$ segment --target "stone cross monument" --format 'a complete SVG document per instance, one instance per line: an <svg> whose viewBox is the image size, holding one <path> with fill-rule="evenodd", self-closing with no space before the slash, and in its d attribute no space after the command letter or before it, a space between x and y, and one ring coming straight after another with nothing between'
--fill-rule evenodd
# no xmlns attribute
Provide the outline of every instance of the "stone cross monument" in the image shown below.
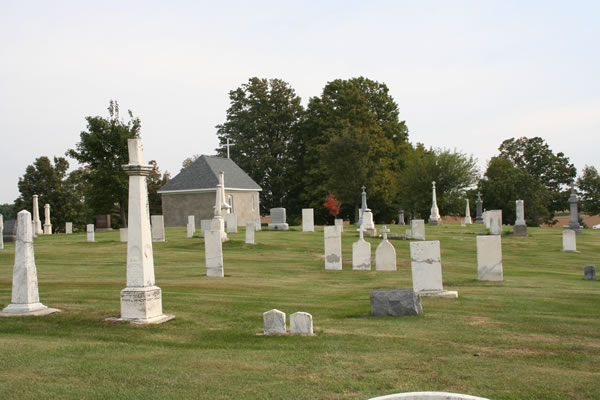
<svg viewBox="0 0 600 400"><path fill-rule="evenodd" d="M33 221L35 228L33 234L33 236L39 235L43 234L41 222L39 215L38 195L33 195Z"/></svg>
<svg viewBox="0 0 600 400"><path fill-rule="evenodd" d="M44 208L45 214L45 219L43 229L43 234L47 235L48 234L52 234L52 227L50 219L50 206L49 204L45 204Z"/></svg>
<svg viewBox="0 0 600 400"><path fill-rule="evenodd" d="M464 223L465 225L472 224L472 220L470 215L470 211L469 200L467 197L466 201L466 205Z"/></svg>
<svg viewBox="0 0 600 400"><path fill-rule="evenodd" d="M362 189L361 198L361 207L359 211L359 218L357 224L359 227L362 226L363 222L363 213L368 210L367 206L366 193L365 188L366 190L366 186L363 185L361 188Z"/></svg>
<svg viewBox="0 0 600 400"><path fill-rule="evenodd" d="M432 225L439 225L440 223L440 219L439 210L437 205L436 190L435 181L433 181L432 184L432 203L431 212L429 220L429 224Z"/></svg>
<svg viewBox="0 0 600 400"><path fill-rule="evenodd" d="M483 224L484 222L482 214L482 206L481 193L479 192L477 193L476 208L476 215L475 224Z"/></svg>
<svg viewBox="0 0 600 400"><path fill-rule="evenodd" d="M121 319L139 324L162 323L174 318L176 316L163 314L162 309L162 295L160 287L155 285L155 278L147 186L147 176L153 171L153 167L143 162L141 138L128 139L129 164L121 166L129 176L128 242L127 243L127 287L121 291Z"/></svg>
<svg viewBox="0 0 600 400"><path fill-rule="evenodd" d="M228 240L227 234L225 230L225 224L223 216L227 213L231 206L225 201L224 178L224 172L220 170L219 177L219 182L216 188L216 199L214 209L214 216L211 222L211 230L215 231L216 230L220 232L221 241L224 242Z"/></svg>

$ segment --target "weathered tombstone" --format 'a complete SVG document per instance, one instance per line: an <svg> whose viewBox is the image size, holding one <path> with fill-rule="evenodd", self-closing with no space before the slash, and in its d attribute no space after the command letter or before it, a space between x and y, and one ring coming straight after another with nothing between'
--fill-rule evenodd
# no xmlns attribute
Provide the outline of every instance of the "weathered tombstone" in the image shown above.
<svg viewBox="0 0 600 400"><path fill-rule="evenodd" d="M360 226L364 231L365 234L369 236L375 236L377 235L377 231L374 223L373 214L370 209L368 209L363 212L363 221L361 226Z"/></svg>
<svg viewBox="0 0 600 400"><path fill-rule="evenodd" d="M405 238L408 239L412 239L412 229L406 229L405 232ZM411 223L412 225L412 220Z"/></svg>
<svg viewBox="0 0 600 400"><path fill-rule="evenodd" d="M245 237L245 243L248 244L255 244L255 224L252 222L250 222L246 224Z"/></svg>
<svg viewBox="0 0 600 400"><path fill-rule="evenodd" d="M92 224L88 224L86 225L87 241L90 242L94 242L95 240L95 236L94 225Z"/></svg>
<svg viewBox="0 0 600 400"><path fill-rule="evenodd" d="M527 227L526 222L524 218L524 200L516 200L516 219L515 224L513 230L513 236L527 236Z"/></svg>
<svg viewBox="0 0 600 400"><path fill-rule="evenodd" d="M502 233L502 210L493 210L486 212L488 213L489 225L489 230L492 235L501 235Z"/></svg>
<svg viewBox="0 0 600 400"><path fill-rule="evenodd" d="M194 234L194 229L193 225L192 225L188 223L186 226L186 237L188 238L192 238Z"/></svg>
<svg viewBox="0 0 600 400"><path fill-rule="evenodd" d="M66 222L65 225L65 233L68 234L72 234L73 230L72 231L73 227L72 222Z"/></svg>
<svg viewBox="0 0 600 400"><path fill-rule="evenodd" d="M456 291L448 291L444 290L442 280L442 269L440 251L440 241L425 241L423 242L410 242L411 265L413 289L422 296L435 296L455 298L459 296Z"/></svg>
<svg viewBox="0 0 600 400"><path fill-rule="evenodd" d="M576 251L576 232L572 230L564 230L563 233L562 237L563 247L563 251Z"/></svg>
<svg viewBox="0 0 600 400"><path fill-rule="evenodd" d="M306 209L302 209L302 228L303 232L314 232L314 209L310 208Z"/></svg>
<svg viewBox="0 0 600 400"><path fill-rule="evenodd" d="M119 230L120 238L120 242L127 243L128 239L128 228L120 228Z"/></svg>
<svg viewBox="0 0 600 400"><path fill-rule="evenodd" d="M164 219L163 215L152 215L151 218L152 242L165 242L165 236Z"/></svg>
<svg viewBox="0 0 600 400"><path fill-rule="evenodd" d="M271 208L270 211L270 217L271 221L268 225L268 230L288 230L289 226L286 222L286 208Z"/></svg>
<svg viewBox="0 0 600 400"><path fill-rule="evenodd" d="M191 215L189 217L188 215L187 230L187 236L188 238L192 237L196 230L195 221L195 216Z"/></svg>
<svg viewBox="0 0 600 400"><path fill-rule="evenodd" d="M225 215L225 221L227 233L237 233L238 231L237 216L235 213L230 213Z"/></svg>
<svg viewBox="0 0 600 400"><path fill-rule="evenodd" d="M261 223L261 219L260 217L255 219L255 231L261 231L262 229Z"/></svg>
<svg viewBox="0 0 600 400"><path fill-rule="evenodd" d="M313 322L312 315L308 313L304 312L297 312L290 315L290 330L292 334L307 335L313 335Z"/></svg>
<svg viewBox="0 0 600 400"><path fill-rule="evenodd" d="M396 252L394 246L388 241L387 234L391 231L385 226L379 231L383 234L383 239L381 243L377 246L376 251L376 271L397 271L396 260Z"/></svg>
<svg viewBox="0 0 600 400"><path fill-rule="evenodd" d="M0 249L4 249L4 241L3 237L4 233L4 227L3 216L4 215L0 214Z"/></svg>
<svg viewBox="0 0 600 400"><path fill-rule="evenodd" d="M219 229L206 231L204 234L205 251L206 275L210 277L224 277L224 268L221 237Z"/></svg>
<svg viewBox="0 0 600 400"><path fill-rule="evenodd" d="M501 237L500 235L479 235L476 237L478 276L478 280L483 281L502 281L503 279L502 252Z"/></svg>
<svg viewBox="0 0 600 400"><path fill-rule="evenodd" d="M364 231L363 227L358 229L359 233L359 240L352 245L352 262L353 270L371 270L371 243L364 241Z"/></svg>
<svg viewBox="0 0 600 400"><path fill-rule="evenodd" d="M422 314L421 296L412 288L406 289L386 289L372 290L370 296L371 310L371 314L375 316L394 316L415 315Z"/></svg>
<svg viewBox="0 0 600 400"><path fill-rule="evenodd" d="M465 216L465 217L463 221L464 225L467 225L472 224L472 220L470 215L470 211L469 200L467 197L466 201Z"/></svg>
<svg viewBox="0 0 600 400"><path fill-rule="evenodd" d="M341 233L336 226L324 226L324 239L325 261L325 270L342 270L342 256Z"/></svg>
<svg viewBox="0 0 600 400"><path fill-rule="evenodd" d="M479 397L463 394L444 392L408 392L404 393L399 393L383 396L371 398L368 400L490 400L490 399Z"/></svg>
<svg viewBox="0 0 600 400"><path fill-rule="evenodd" d="M33 226L30 212L23 210L18 213L17 235L15 247L15 258L13 272L11 304L2 310L2 314L6 316L19 315L44 315L60 311L59 310L47 307L40 302L39 295L37 273L35 262L33 242Z"/></svg>
<svg viewBox="0 0 600 400"><path fill-rule="evenodd" d="M475 224L482 224L484 223L482 215L482 206L481 193L477 193L476 208L476 215Z"/></svg>
<svg viewBox="0 0 600 400"><path fill-rule="evenodd" d="M3 241L6 242L15 242L16 240L17 221L14 219L10 219L12 220L6 220L4 224Z"/></svg>
<svg viewBox="0 0 600 400"><path fill-rule="evenodd" d="M485 225L486 229L489 229L490 227L490 216L488 211L484 211L482 216L484 225Z"/></svg>
<svg viewBox="0 0 600 400"><path fill-rule="evenodd" d="M421 240L425 240L425 227L424 220L413 219L411 222L411 237L412 239Z"/></svg>
<svg viewBox="0 0 600 400"><path fill-rule="evenodd" d="M584 279L587 280L596 280L596 270L595 266L591 265L587 265L589 266L584 266Z"/></svg>
<svg viewBox="0 0 600 400"><path fill-rule="evenodd" d="M435 181L433 181L432 184L432 203L431 212L429 220L429 224L434 226L440 224L440 217L439 210L437 205L436 190Z"/></svg>
<svg viewBox="0 0 600 400"><path fill-rule="evenodd" d="M120 293L121 312L120 319L138 324L155 324L165 322L174 318L176 316L163 314L161 288L155 285L154 265L150 221L148 207L147 176L154 170L153 166L144 163L142 149L141 138L128 139L129 164L121 166L129 177L127 261L126 286Z"/></svg>
<svg viewBox="0 0 600 400"><path fill-rule="evenodd" d="M41 220L40 221L39 210L38 199L38 195L33 195L33 220L35 228L33 234L33 236L39 235L43 234Z"/></svg>
<svg viewBox="0 0 600 400"><path fill-rule="evenodd" d="M52 234L52 228L50 216L50 206L49 204L45 204L44 209L45 213L45 217L43 229L43 234L48 235L48 234Z"/></svg>
<svg viewBox="0 0 600 400"><path fill-rule="evenodd" d="M279 334L286 334L286 314L283 312L276 309L273 309L263 313L264 331L264 335Z"/></svg>
<svg viewBox="0 0 600 400"><path fill-rule="evenodd" d="M568 226L563 227L573 231L577 234L581 234L583 229L581 225L580 227L579 220L578 207L577 202L578 204L578 198L575 192L575 186L573 183L571 186L571 192L570 196L568 200L570 208L570 221Z"/></svg>
<svg viewBox="0 0 600 400"><path fill-rule="evenodd" d="M343 233L344 229L343 227L344 225L343 219L337 219L337 217L334 221L336 227L340 233Z"/></svg>
<svg viewBox="0 0 600 400"><path fill-rule="evenodd" d="M404 212L403 210L399 210L398 221L397 225L398 224L401 225L405 225L404 216Z"/></svg>
<svg viewBox="0 0 600 400"><path fill-rule="evenodd" d="M201 237L204 237L204 234L205 232L210 230L211 228L212 220L208 219L206 220L201 220Z"/></svg>
<svg viewBox="0 0 600 400"><path fill-rule="evenodd" d="M111 223L111 217L110 213L105 215L100 215L96 216L96 221L95 228L97 231L112 230Z"/></svg>

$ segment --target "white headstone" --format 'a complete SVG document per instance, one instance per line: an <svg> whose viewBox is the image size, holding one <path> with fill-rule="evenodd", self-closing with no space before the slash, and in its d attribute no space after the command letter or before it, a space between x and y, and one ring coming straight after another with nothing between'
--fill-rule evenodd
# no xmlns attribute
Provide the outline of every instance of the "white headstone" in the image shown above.
<svg viewBox="0 0 600 400"><path fill-rule="evenodd" d="M412 239L421 240L425 240L425 227L424 220L413 219L411 222L411 237Z"/></svg>
<svg viewBox="0 0 600 400"><path fill-rule="evenodd" d="M188 224L187 222L188 229L188 233L191 229L192 235L194 234L196 230L195 221L195 217L194 215L190 215L189 217L188 215ZM187 236L190 237L192 236Z"/></svg>
<svg viewBox="0 0 600 400"><path fill-rule="evenodd" d="M376 271L397 271L396 260L396 252L394 246L387 240L387 235L390 231L385 225L380 231L383 235L383 239L381 243L377 246L376 251Z"/></svg>
<svg viewBox="0 0 600 400"><path fill-rule="evenodd" d="M308 313L304 312L297 312L290 315L290 330L292 334L309 335L313 335L313 324L312 315Z"/></svg>
<svg viewBox="0 0 600 400"><path fill-rule="evenodd" d="M502 281L503 279L502 254L501 235L478 235L476 238L478 274L478 280L483 281Z"/></svg>
<svg viewBox="0 0 600 400"><path fill-rule="evenodd" d="M211 219L207 219L205 220L201 220L201 236L204 237L205 232L210 230L211 229L212 221Z"/></svg>
<svg viewBox="0 0 600 400"><path fill-rule="evenodd" d="M484 211L482 215L482 216L486 229L490 229L490 216L489 211Z"/></svg>
<svg viewBox="0 0 600 400"><path fill-rule="evenodd" d="M263 313L264 330L264 334L286 334L286 317L285 313L276 309L273 309Z"/></svg>
<svg viewBox="0 0 600 400"><path fill-rule="evenodd" d="M72 222L66 222L65 225L65 233L68 234L72 234Z"/></svg>
<svg viewBox="0 0 600 400"><path fill-rule="evenodd" d="M165 236L164 219L163 215L152 215L151 218L152 242L165 242Z"/></svg>
<svg viewBox="0 0 600 400"><path fill-rule="evenodd" d="M373 213L369 210L367 210L363 212L362 225L360 226L362 226L364 230L375 229L374 219L373 218Z"/></svg>
<svg viewBox="0 0 600 400"><path fill-rule="evenodd" d="M440 241L425 241L423 242L410 242L411 264L412 278L414 290L423 296L432 296L457 297L457 292L444 291L442 280L442 271L440 249Z"/></svg>
<svg viewBox="0 0 600 400"><path fill-rule="evenodd" d="M33 236L39 235L43 234L41 221L39 215L38 195L33 195L33 221L35 225L35 229L33 233Z"/></svg>
<svg viewBox="0 0 600 400"><path fill-rule="evenodd" d="M576 251L576 232L573 230L564 230L563 233L562 237L563 241L563 251Z"/></svg>
<svg viewBox="0 0 600 400"><path fill-rule="evenodd" d="M30 212L23 210L17 214L17 226L15 250L15 258L13 271L12 292L12 299L10 304L2 310L2 314L11 315L33 314L35 313L44 314L59 311L55 309L49 309L41 303L39 297L37 273L35 262L33 243L33 226Z"/></svg>
<svg viewBox="0 0 600 400"><path fill-rule="evenodd" d="M342 270L342 256L341 233L336 226L324 226L324 239L325 261L325 270Z"/></svg>
<svg viewBox="0 0 600 400"><path fill-rule="evenodd" d="M488 211L489 229L491 234L494 235L501 235L502 233L502 210L490 210L492 211Z"/></svg>
<svg viewBox="0 0 600 400"><path fill-rule="evenodd" d="M120 242L127 243L128 239L128 228L121 228L119 229L120 237Z"/></svg>
<svg viewBox="0 0 600 400"><path fill-rule="evenodd" d="M339 231L341 233L343 233L344 230L343 225L344 227L343 219L336 219L334 220L335 226Z"/></svg>
<svg viewBox="0 0 600 400"><path fill-rule="evenodd" d="M0 214L0 249L4 249L3 231L4 229L3 216L4 215Z"/></svg>
<svg viewBox="0 0 600 400"><path fill-rule="evenodd" d="M255 231L260 231L262 230L261 221L260 217L255 219Z"/></svg>
<svg viewBox="0 0 600 400"><path fill-rule="evenodd" d="M45 218L43 230L44 234L52 234L52 227L50 217L50 206L49 204L45 204L44 208L45 214Z"/></svg>
<svg viewBox="0 0 600 400"><path fill-rule="evenodd" d="M192 238L194 234L194 226L192 225L188 222L188 224L186 226L186 237L188 238Z"/></svg>
<svg viewBox="0 0 600 400"><path fill-rule="evenodd" d="M32 221L32 238L36 239L35 238L37 237L36 232L36 228L35 230L36 225L35 221Z"/></svg>
<svg viewBox="0 0 600 400"><path fill-rule="evenodd" d="M94 242L95 240L94 228L94 224L88 224L86 225L87 241L90 242Z"/></svg>
<svg viewBox="0 0 600 400"><path fill-rule="evenodd" d="M412 239L412 229L406 229L405 232L405 238L408 239Z"/></svg>
<svg viewBox="0 0 600 400"><path fill-rule="evenodd" d="M228 236L225 230L225 223L224 216L227 215L231 207L226 201L224 187L224 172L220 170L219 175L219 182L216 188L216 196L214 210L214 215L212 219L211 226L211 230L218 230L220 233L221 241L223 242L228 241Z"/></svg>
<svg viewBox="0 0 600 400"><path fill-rule="evenodd" d="M224 277L224 271L222 247L221 235L219 230L209 230L204 233L206 271L206 275L210 277Z"/></svg>
<svg viewBox="0 0 600 400"><path fill-rule="evenodd" d="M353 270L371 270L371 243L364 241L364 230L362 227L358 229L359 233L359 240L352 245L352 260Z"/></svg>
<svg viewBox="0 0 600 400"><path fill-rule="evenodd" d="M235 213L230 213L225 215L225 221L227 233L237 233L238 231L237 216Z"/></svg>
<svg viewBox="0 0 600 400"><path fill-rule="evenodd" d="M147 176L154 170L153 166L145 164L143 159L141 139L128 139L129 164L122 166L129 178L127 249L127 260L126 287L120 292L121 308L121 314L120 319L140 324L159 323L173 319L174 315L164 315L162 309L162 291L155 283L154 265L147 185Z"/></svg>
<svg viewBox="0 0 600 400"><path fill-rule="evenodd" d="M252 222L250 222L246 224L245 237L245 243L248 244L255 244L255 224Z"/></svg>
<svg viewBox="0 0 600 400"><path fill-rule="evenodd" d="M303 232L314 232L314 209L310 208L306 209L302 209L302 228Z"/></svg>
<svg viewBox="0 0 600 400"><path fill-rule="evenodd" d="M465 217L463 221L464 223L464 225L472 224L472 220L470 215L470 211L469 200L467 197L466 202Z"/></svg>
<svg viewBox="0 0 600 400"><path fill-rule="evenodd" d="M270 211L270 217L271 221L268 225L268 230L288 230L289 226L286 222L286 208L271 208Z"/></svg>

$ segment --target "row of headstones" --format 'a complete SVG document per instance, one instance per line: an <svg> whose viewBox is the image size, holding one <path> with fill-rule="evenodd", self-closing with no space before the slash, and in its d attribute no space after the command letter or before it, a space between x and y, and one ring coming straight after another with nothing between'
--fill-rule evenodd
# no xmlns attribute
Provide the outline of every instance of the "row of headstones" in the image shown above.
<svg viewBox="0 0 600 400"><path fill-rule="evenodd" d="M163 242L166 240L164 224L164 217L161 215L152 215L151 218L151 237L153 242ZM95 242L95 228L94 224L87 224L86 226L87 242ZM120 241L126 243L128 240L128 228L120 228L119 232L120 234ZM68 222L66 224L66 233L71 235L72 231L72 223Z"/></svg>
<svg viewBox="0 0 600 400"><path fill-rule="evenodd" d="M264 333L266 335L283 335L287 334L286 323L286 314L279 310L273 309L263 313ZM311 314L304 312L297 312L290 315L290 333L300 335L313 335L313 319Z"/></svg>

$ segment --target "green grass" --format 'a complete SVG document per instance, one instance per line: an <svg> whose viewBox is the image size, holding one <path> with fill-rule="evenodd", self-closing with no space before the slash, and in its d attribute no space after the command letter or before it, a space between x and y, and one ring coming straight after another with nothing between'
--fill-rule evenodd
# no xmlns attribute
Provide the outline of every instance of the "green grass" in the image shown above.
<svg viewBox="0 0 600 400"><path fill-rule="evenodd" d="M203 239L186 239L184 228L167 228L167 243L154 243L156 282L163 290L163 312L177 315L177 319L161 325L143 327L103 321L108 317L119 315L119 291L125 287L126 244L120 244L117 231L96 234L96 243L86 243L85 234L42 236L34 241L41 302L64 312L47 316L0 318L0 399L230 399L364 399L374 396L407 391L450 391L497 399L600 399L600 282L583 281L583 265L600 265L600 231L587 230L577 237L578 253L561 252L561 229L530 229L528 238L503 237L504 282L477 282L475 237L483 226L426 226L428 240L441 240L444 288L459 291L459 299L423 298L423 315L399 318L370 316L369 292L375 288L411 287L409 241L392 241L397 250L398 268L397 272L351 271L351 247L357 233L348 228L343 237L344 271L324 271L322 226L314 233L302 233L297 226L286 232L256 232L257 245L245 245L243 232L230 235L231 240L224 244L225 279L205 277ZM262 313L274 307L290 314L300 310L313 314L316 337L257 337L262 330ZM8 244L0 252L0 307L10 303L14 244ZM391 232L402 233L405 227L393 226ZM368 238L374 251L379 239Z"/></svg>

